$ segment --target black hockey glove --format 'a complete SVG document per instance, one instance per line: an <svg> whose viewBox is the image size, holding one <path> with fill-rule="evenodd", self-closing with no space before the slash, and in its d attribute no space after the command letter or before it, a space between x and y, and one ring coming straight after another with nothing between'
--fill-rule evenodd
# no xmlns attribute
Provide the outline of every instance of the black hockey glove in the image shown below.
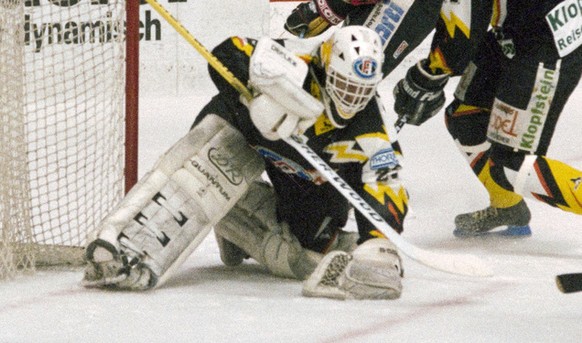
<svg viewBox="0 0 582 343"><path fill-rule="evenodd" d="M394 110L398 115L399 121L418 126L437 114L443 106L445 102L444 88L449 79L449 75L433 75L426 71L425 66L427 60L421 60L409 69L404 79L400 80L394 89L394 98L395 96Z"/></svg>
<svg viewBox="0 0 582 343"><path fill-rule="evenodd" d="M324 32L330 27L330 23L320 16L313 1L308 1L300 4L295 8L286 20L284 27L287 31L296 36L302 38L306 38L316 36Z"/></svg>

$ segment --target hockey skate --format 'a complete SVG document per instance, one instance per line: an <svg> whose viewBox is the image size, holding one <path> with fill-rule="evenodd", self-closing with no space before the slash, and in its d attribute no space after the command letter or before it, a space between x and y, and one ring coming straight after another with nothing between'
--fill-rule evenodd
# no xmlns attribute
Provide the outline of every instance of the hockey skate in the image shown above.
<svg viewBox="0 0 582 343"><path fill-rule="evenodd" d="M522 200L517 204L508 208L498 208L490 206L482 210L458 215L455 219L456 228L452 233L457 237L472 237L490 235L516 237L525 237L531 235L531 230L529 224L531 218L531 214L524 200ZM500 227L505 227L505 229L495 231L493 230Z"/></svg>

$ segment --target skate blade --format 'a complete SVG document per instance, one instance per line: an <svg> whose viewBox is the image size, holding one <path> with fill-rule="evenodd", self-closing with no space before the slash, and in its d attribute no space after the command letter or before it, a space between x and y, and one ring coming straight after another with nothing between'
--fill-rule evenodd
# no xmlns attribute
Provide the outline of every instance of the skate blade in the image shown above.
<svg viewBox="0 0 582 343"><path fill-rule="evenodd" d="M533 234L529 225L524 226L509 226L504 229L495 231L488 231L478 232L461 230L457 228L453 231L453 235L458 238L486 237L495 237L518 238L524 238L529 237Z"/></svg>

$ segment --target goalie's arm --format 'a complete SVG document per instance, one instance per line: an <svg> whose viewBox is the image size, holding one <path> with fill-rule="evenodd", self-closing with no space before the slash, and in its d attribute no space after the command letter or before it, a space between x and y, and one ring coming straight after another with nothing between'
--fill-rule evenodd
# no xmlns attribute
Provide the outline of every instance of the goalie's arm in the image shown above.
<svg viewBox="0 0 582 343"><path fill-rule="evenodd" d="M244 85L248 87L249 75L249 61L257 43L255 39L234 36L225 40L212 49L212 54ZM234 98L238 98L240 94L237 89L209 64L208 71L212 81L220 93L232 95Z"/></svg>
<svg viewBox="0 0 582 343"><path fill-rule="evenodd" d="M377 212L392 229L398 233L403 232L403 222L408 210L408 198L404 187L394 170L390 170L386 168L377 170L375 179L364 182L361 178L362 172L358 171L359 167L354 166L350 172L345 173L344 178L347 183L352 187L365 202ZM355 215L359 234L362 241L373 238L384 237L386 236L367 219L360 213L356 210Z"/></svg>
<svg viewBox="0 0 582 343"><path fill-rule="evenodd" d="M233 36L223 41L213 48L211 53L235 76L241 83L250 88L249 79L249 71L251 56L255 53L255 49L258 43L257 39L248 38L237 36ZM220 93L229 93L234 97L238 98L240 94L236 88L227 80L210 64L208 64L208 71L212 81ZM275 42L284 46L284 40L272 40Z"/></svg>
<svg viewBox="0 0 582 343"><path fill-rule="evenodd" d="M264 137L270 140L275 140L288 137L293 134L300 133L307 129L323 111L323 104L302 88L308 72L307 63L296 55L304 53L304 51L297 52L286 49L284 40L273 40L265 36L258 41L239 37L231 37L216 47L213 52L219 60L224 60L224 64L233 74L237 78L251 90L253 99L242 99L243 103L248 107L252 123ZM230 96L234 99L238 98L238 91L212 67L209 71L213 81L221 93ZM307 49L302 45L297 45L297 49Z"/></svg>

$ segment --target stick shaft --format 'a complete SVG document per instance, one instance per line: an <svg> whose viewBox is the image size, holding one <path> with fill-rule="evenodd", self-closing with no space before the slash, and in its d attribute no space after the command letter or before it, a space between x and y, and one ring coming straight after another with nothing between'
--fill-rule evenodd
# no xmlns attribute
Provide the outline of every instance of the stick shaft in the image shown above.
<svg viewBox="0 0 582 343"><path fill-rule="evenodd" d="M148 4L170 24L190 45L194 47L199 54L230 84L241 94L248 100L252 99L252 95L249 89L233 74L209 51L176 19L161 5L155 0L146 0Z"/></svg>

